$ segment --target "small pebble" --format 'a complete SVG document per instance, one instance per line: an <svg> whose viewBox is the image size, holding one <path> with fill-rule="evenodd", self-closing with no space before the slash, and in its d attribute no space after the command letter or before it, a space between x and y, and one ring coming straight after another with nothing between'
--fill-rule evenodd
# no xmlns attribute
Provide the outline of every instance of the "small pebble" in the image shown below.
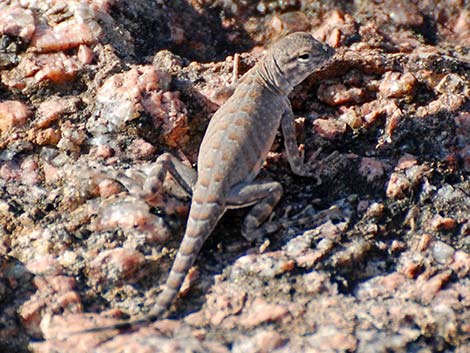
<svg viewBox="0 0 470 353"><path fill-rule="evenodd" d="M453 256L455 252L455 249L451 246L441 241L434 241L431 246L431 251L434 258L438 263L444 264L449 263L453 260Z"/></svg>

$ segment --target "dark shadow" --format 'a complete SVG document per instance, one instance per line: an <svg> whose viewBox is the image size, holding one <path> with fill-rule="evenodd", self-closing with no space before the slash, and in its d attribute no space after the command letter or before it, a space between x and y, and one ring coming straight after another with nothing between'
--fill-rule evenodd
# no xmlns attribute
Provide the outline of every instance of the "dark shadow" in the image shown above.
<svg viewBox="0 0 470 353"><path fill-rule="evenodd" d="M417 27L414 28L414 29L416 33L421 35L424 39L426 44L431 45L436 45L438 41L438 34L439 32L437 26L437 22L431 18L432 17L428 15L424 15L423 18L423 22L421 26Z"/></svg>
<svg viewBox="0 0 470 353"><path fill-rule="evenodd" d="M13 257L7 256L0 256L0 352L7 352L24 353L29 352L28 345L30 341L30 337L24 332L17 313L19 308L27 301L36 290L32 282L33 275L27 270L22 262Z"/></svg>
<svg viewBox="0 0 470 353"><path fill-rule="evenodd" d="M222 25L222 18L223 14L219 11L208 11L202 8L198 11L185 0L173 0L160 3L155 1L141 2L134 2L127 0L120 0L111 8L111 15L115 20L118 27L122 28L121 33L129 32L134 39L134 58L128 58L132 61L142 62L148 56L152 56L160 50L166 49L180 56L192 61L207 62L223 60L227 56L238 52L245 51L252 47L252 43L246 32L241 27L235 25L225 29ZM120 48L117 44L121 45L129 40L122 33L120 38L108 38L109 42L113 45L119 56L125 56L129 49L124 47ZM119 31L107 31L119 37Z"/></svg>

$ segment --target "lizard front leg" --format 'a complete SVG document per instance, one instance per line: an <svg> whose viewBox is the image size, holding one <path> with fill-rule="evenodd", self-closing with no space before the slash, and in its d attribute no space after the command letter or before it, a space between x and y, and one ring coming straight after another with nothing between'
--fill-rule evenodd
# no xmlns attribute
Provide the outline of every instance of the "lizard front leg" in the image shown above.
<svg viewBox="0 0 470 353"><path fill-rule="evenodd" d="M314 163L304 163L304 152L299 150L295 134L295 124L294 115L289 102L288 106L281 119L281 127L284 139L284 143L287 156L292 171L296 174L302 176L317 178L317 184L321 184L321 179L318 174L319 164L333 163L339 154L335 151L333 152L325 158ZM315 152L314 159L318 155L321 149L320 149Z"/></svg>
<svg viewBox="0 0 470 353"><path fill-rule="evenodd" d="M235 186L231 191L227 198L226 203L226 208L239 208L254 205L246 216L242 226L242 236L249 241L259 240L265 233L260 230L260 227L267 218L269 217L282 195L283 191L281 184L277 182L256 181L251 183L242 183Z"/></svg>
<svg viewBox="0 0 470 353"><path fill-rule="evenodd" d="M294 115L291 108L290 103L289 103L287 108L282 117L281 123L281 127L284 139L284 143L287 156L291 169L295 174L302 176L317 177L312 169L313 169L311 165L304 163L304 153L299 151L297 142L295 134L295 124Z"/></svg>

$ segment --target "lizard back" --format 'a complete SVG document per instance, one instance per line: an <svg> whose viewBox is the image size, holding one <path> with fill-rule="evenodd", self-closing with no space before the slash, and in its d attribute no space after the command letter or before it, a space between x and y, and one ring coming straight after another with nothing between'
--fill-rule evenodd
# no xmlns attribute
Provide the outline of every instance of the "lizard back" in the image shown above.
<svg viewBox="0 0 470 353"><path fill-rule="evenodd" d="M258 173L272 145L277 132L283 112L289 107L285 97L266 88L259 78L258 67L254 66L247 74L227 102L216 112L211 120L200 148L198 160L198 178L194 192L194 198L201 201L206 197L218 197L223 205L224 198L237 183L252 181Z"/></svg>

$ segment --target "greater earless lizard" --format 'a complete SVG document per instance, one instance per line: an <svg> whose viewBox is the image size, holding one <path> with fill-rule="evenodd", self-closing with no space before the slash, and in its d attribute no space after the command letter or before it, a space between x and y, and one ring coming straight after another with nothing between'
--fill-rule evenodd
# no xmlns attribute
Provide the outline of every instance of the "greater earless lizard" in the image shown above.
<svg viewBox="0 0 470 353"><path fill-rule="evenodd" d="M304 164L303 153L299 152L294 130L294 117L288 97L293 88L326 62L333 54L333 49L317 41L309 33L297 32L288 35L274 44L267 52L264 58L244 75L233 94L212 117L200 147L197 165L197 177L184 177L182 171L184 165L168 154L160 156L153 174L146 183L148 193L157 192L167 171L193 196L184 237L163 290L157 298L155 306L143 317L116 325L110 328L124 328L132 325L156 320L161 317L175 299L186 275L193 264L203 244L227 209L252 206L242 225L242 235L249 240L255 239L257 234L256 230L268 217L279 200L283 191L279 182L255 180L270 150L280 125L283 133L288 160L294 173L303 176L314 176L313 165ZM101 330L97 328L90 331Z"/></svg>

